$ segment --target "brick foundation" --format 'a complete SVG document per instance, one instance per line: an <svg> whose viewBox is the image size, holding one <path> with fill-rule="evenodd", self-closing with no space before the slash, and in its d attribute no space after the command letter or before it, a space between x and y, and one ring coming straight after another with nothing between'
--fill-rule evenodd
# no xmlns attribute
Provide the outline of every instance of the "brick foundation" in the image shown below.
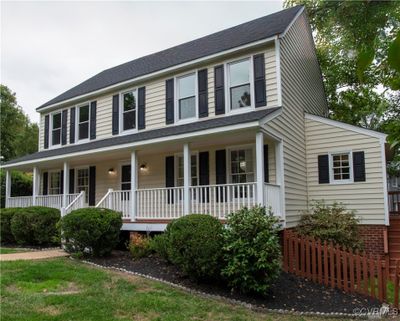
<svg viewBox="0 0 400 321"><path fill-rule="evenodd" d="M387 230L387 227L383 225L359 225L360 233L364 243L364 247L365 251L369 254L384 256L384 231Z"/></svg>

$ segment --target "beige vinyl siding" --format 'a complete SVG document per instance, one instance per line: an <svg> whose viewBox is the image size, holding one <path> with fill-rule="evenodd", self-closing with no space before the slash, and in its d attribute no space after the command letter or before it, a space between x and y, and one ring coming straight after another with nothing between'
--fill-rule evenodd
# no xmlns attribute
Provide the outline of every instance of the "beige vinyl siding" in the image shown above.
<svg viewBox="0 0 400 321"><path fill-rule="evenodd" d="M382 166L381 145L380 139L337 127L313 120L306 119L307 168L308 178L308 195L309 201L316 200L325 200L329 203L336 201L344 203L348 209L355 210L360 219L360 224L384 224L385 215L384 212L384 199ZM347 152L364 151L365 155L365 159L366 181L346 184L319 184L318 179L318 155L322 155L334 152Z"/></svg>
<svg viewBox="0 0 400 321"><path fill-rule="evenodd" d="M245 53L231 55L222 60L218 60L212 63L207 64L176 73L172 73L166 77L159 78L132 86L128 87L117 92L113 92L90 99L97 101L96 138L101 139L112 137L112 96L130 88L138 88L144 86L146 87L146 99L145 118L146 130L158 129L166 126L165 121L165 80L180 75L202 69L207 67L208 73L208 102L209 118L215 117L214 84L214 67L225 62L251 56L257 53L264 52L265 60L266 85L267 101L267 107L276 107L278 103L278 96L276 70L276 61L275 48L272 43L260 49L249 51ZM41 114L41 124L43 124L40 128L40 147L43 148L44 127L44 114ZM228 116L228 109L226 114L218 117ZM208 119L203 117L201 120ZM68 136L69 134L69 126L68 128Z"/></svg>
<svg viewBox="0 0 400 321"><path fill-rule="evenodd" d="M325 97L317 60L314 50L314 45L310 29L304 12L298 18L280 41L281 80L283 113L266 125L283 137L284 169L285 195L286 222L288 228L296 225L300 217L300 211L307 208L307 180L305 134L304 111L308 111L318 114L323 114L327 109Z"/></svg>

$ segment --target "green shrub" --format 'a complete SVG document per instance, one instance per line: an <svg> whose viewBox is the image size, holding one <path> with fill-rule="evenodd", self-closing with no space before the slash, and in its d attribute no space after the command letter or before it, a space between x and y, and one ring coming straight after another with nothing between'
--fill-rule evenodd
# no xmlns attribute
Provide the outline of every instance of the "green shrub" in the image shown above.
<svg viewBox="0 0 400 321"><path fill-rule="evenodd" d="M66 250L72 253L79 252L96 256L104 256L109 255L114 248L118 243L120 230L122 226L122 219L120 213L108 209L98 208L84 208L73 211L62 218L60 226L64 237Z"/></svg>
<svg viewBox="0 0 400 321"><path fill-rule="evenodd" d="M47 245L59 243L60 237L59 231L57 225L60 219L60 211L57 209L38 206L32 206L34 207L19 208L14 214L11 220L11 230L16 242L19 244L32 245Z"/></svg>
<svg viewBox="0 0 400 321"><path fill-rule="evenodd" d="M313 201L310 211L302 211L302 216L299 224L295 230L300 234L314 237L323 241L331 241L335 244L349 248L356 249L361 249L363 246L359 231L359 221L355 215L355 212L347 210L343 204L335 202L331 205L327 205L324 201Z"/></svg>
<svg viewBox="0 0 400 321"><path fill-rule="evenodd" d="M128 248L133 258L136 259L142 258L150 255L152 251L150 244L151 240L150 237L141 235L141 234L136 233L133 237L130 242L128 246Z"/></svg>
<svg viewBox="0 0 400 321"><path fill-rule="evenodd" d="M156 235L151 239L150 244L150 249L154 252L160 257L166 260L168 260L168 238L165 232L161 234Z"/></svg>
<svg viewBox="0 0 400 321"><path fill-rule="evenodd" d="M0 212L0 243L4 244L7 243L15 243L15 239L12 233L11 228L11 220L15 213L16 213L22 209L18 208L7 208L5 209L1 209Z"/></svg>
<svg viewBox="0 0 400 321"><path fill-rule="evenodd" d="M165 233L167 249L167 256L169 261L181 268L184 273L195 279L205 280L217 278L220 274L221 265L222 243L222 234L223 226L217 219L209 215L199 214L191 214L178 219L168 224Z"/></svg>
<svg viewBox="0 0 400 321"><path fill-rule="evenodd" d="M250 209L245 208L231 214L227 218L227 226L223 233L224 239L223 255L226 264L222 271L222 275L232 289L236 289L244 293L254 292L258 294L265 295L273 282L280 274L281 253L278 234L279 229L277 225L277 220L269 212L267 215L265 207L254 207Z"/></svg>

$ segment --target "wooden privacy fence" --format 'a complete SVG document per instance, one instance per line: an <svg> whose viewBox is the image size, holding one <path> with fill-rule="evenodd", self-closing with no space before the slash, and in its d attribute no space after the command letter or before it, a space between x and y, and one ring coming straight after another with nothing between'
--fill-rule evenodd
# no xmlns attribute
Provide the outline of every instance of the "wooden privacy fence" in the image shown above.
<svg viewBox="0 0 400 321"><path fill-rule="evenodd" d="M322 242L313 238L302 236L289 230L285 230L283 236L283 267L284 271L289 272L316 282L351 293L355 292L378 299L382 302L388 302L388 292L393 286L394 294L394 306L399 308L399 287L400 261L396 262L395 274L391 277L389 269L389 258L381 259L377 257L370 256L335 246L332 243Z"/></svg>

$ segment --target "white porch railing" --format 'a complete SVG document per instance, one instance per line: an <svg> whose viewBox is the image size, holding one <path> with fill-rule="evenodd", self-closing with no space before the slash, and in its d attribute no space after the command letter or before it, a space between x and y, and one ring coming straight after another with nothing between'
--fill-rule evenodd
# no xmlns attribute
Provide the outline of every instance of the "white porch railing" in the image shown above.
<svg viewBox="0 0 400 321"><path fill-rule="evenodd" d="M164 188L142 189L137 190L136 194L137 196L137 212L135 218L140 219L174 219L184 215L184 204L183 199L184 191L183 187L173 187L171 188Z"/></svg>
<svg viewBox="0 0 400 321"><path fill-rule="evenodd" d="M228 214L236 211L244 207L251 207L257 204L256 197L256 183L243 183L239 184L210 185L204 186L193 186L189 188L191 201L190 213L209 214L221 219L225 219Z"/></svg>
<svg viewBox="0 0 400 321"><path fill-rule="evenodd" d="M21 196L17 197L8 197L6 200L6 207L10 208L15 207L28 207L33 205L33 197L31 196Z"/></svg>
<svg viewBox="0 0 400 321"><path fill-rule="evenodd" d="M71 211L85 207L85 193L86 192L82 191L78 194L77 193L74 199L73 197L71 196L76 194L72 194L68 195L69 198L67 198L68 202L69 205L64 209L62 211L62 216L63 216L70 213ZM72 199L72 200L70 203L69 200Z"/></svg>
<svg viewBox="0 0 400 321"><path fill-rule="evenodd" d="M282 216L281 195L281 189L279 185L269 184L264 184L264 202L266 207L271 207L272 213L276 216Z"/></svg>
<svg viewBox="0 0 400 321"><path fill-rule="evenodd" d="M130 218L131 208L131 191L115 191L110 189L102 199L98 203L95 207L106 208L111 209L122 213L122 219L126 219Z"/></svg>

